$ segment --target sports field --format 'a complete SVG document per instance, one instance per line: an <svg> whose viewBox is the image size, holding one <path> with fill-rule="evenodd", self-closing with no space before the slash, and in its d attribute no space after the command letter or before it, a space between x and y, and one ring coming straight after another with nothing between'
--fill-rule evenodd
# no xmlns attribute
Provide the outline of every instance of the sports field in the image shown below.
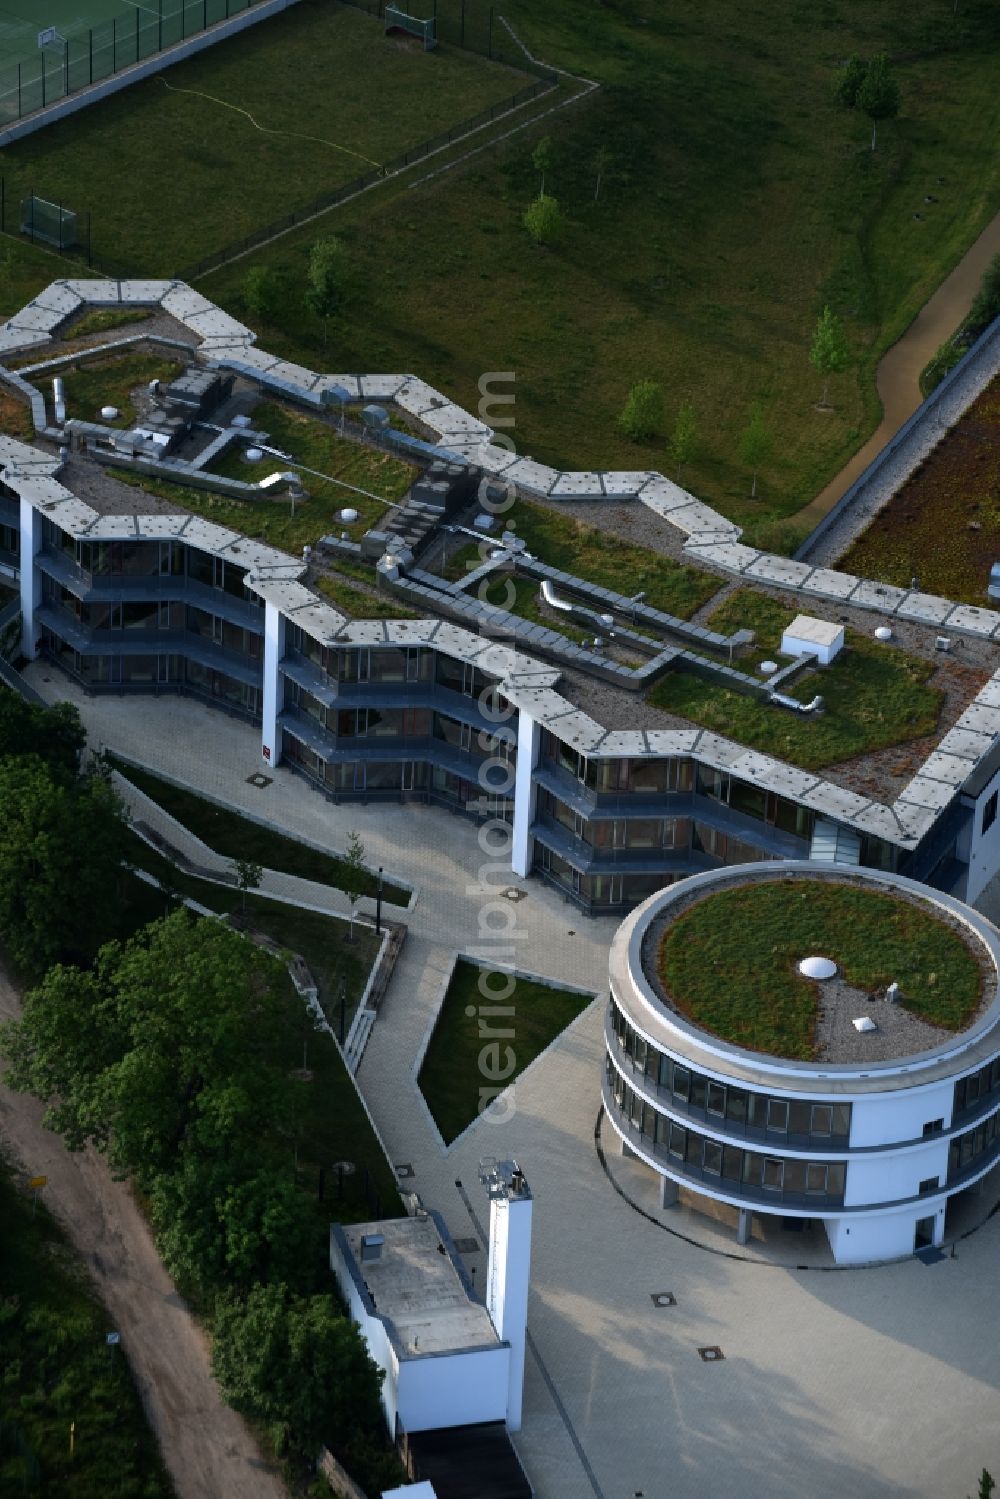
<svg viewBox="0 0 1000 1499"><path fill-rule="evenodd" d="M195 57L0 151L8 203L31 192L91 215L93 252L97 261L142 274L171 275L232 242L517 93L533 80L504 66L448 48L425 52L416 44L385 37L381 21L327 0L304 1Z"/></svg>
<svg viewBox="0 0 1000 1499"><path fill-rule="evenodd" d="M4 0L0 7L0 61L4 65L35 62L38 52L37 41L39 32L54 26L66 40L80 36L90 29L115 20L124 20L126 16L135 24L135 10L142 11L143 7L124 3L120 0Z"/></svg>

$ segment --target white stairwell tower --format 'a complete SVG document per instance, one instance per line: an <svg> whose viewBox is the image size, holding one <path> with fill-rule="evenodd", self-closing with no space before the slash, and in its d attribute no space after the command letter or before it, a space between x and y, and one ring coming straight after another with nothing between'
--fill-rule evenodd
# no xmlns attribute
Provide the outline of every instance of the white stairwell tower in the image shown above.
<svg viewBox="0 0 1000 1499"><path fill-rule="evenodd" d="M486 1305L498 1336L510 1345L507 1420L508 1430L517 1431L521 1428L526 1343L533 1198L525 1177L517 1163L486 1158L480 1164L480 1179L487 1186L490 1199L490 1219Z"/></svg>

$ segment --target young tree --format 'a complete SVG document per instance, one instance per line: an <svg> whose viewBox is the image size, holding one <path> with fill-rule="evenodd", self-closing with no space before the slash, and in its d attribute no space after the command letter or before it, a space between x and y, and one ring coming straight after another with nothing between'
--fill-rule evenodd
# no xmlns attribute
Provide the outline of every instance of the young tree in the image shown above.
<svg viewBox="0 0 1000 1499"><path fill-rule="evenodd" d="M772 434L766 422L760 402L754 402L750 409L748 421L739 438L738 451L740 459L752 472L751 500L756 497L758 469L769 457L773 443Z"/></svg>
<svg viewBox="0 0 1000 1499"><path fill-rule="evenodd" d="M347 847L343 858L340 884L351 905L349 940L353 942L353 934L357 903L365 892L369 883L370 875L365 863L365 849L359 834L353 830L349 832Z"/></svg>
<svg viewBox="0 0 1000 1499"><path fill-rule="evenodd" d="M886 54L878 54L871 60L856 95L856 104L871 120L873 125L871 147L873 153L876 148L877 125L880 120L892 118L898 114L900 101L899 89Z"/></svg>
<svg viewBox="0 0 1000 1499"><path fill-rule="evenodd" d="M609 148L602 145L595 154L592 164L595 176L594 202L598 201L602 181L609 172L615 158Z"/></svg>
<svg viewBox="0 0 1000 1499"><path fill-rule="evenodd" d="M242 896L242 910L245 915L247 907L247 895L248 891L257 889L261 883L263 872L262 866L254 861L245 859L234 859L231 863L231 870L235 874L237 884Z"/></svg>
<svg viewBox="0 0 1000 1499"><path fill-rule="evenodd" d="M977 1491L976 1499L990 1499L996 1487L996 1482L988 1470L984 1468L981 1474Z"/></svg>
<svg viewBox="0 0 1000 1499"><path fill-rule="evenodd" d="M340 240L334 236L313 243L309 256L305 299L308 310L323 321L324 349L327 342L329 321L340 309L344 301L348 269L346 252Z"/></svg>
<svg viewBox="0 0 1000 1499"><path fill-rule="evenodd" d="M693 460L697 449L698 439L697 422L693 406L685 401L679 408L669 446L669 452L676 466L676 474L678 483L683 466Z"/></svg>
<svg viewBox="0 0 1000 1499"><path fill-rule="evenodd" d="M867 71L865 61L853 54L838 71L835 87L835 98L843 107L851 109L856 107L858 93Z"/></svg>
<svg viewBox="0 0 1000 1499"><path fill-rule="evenodd" d="M565 231L565 223L556 198L548 196L541 196L528 207L523 216L523 222L531 238L539 245L552 246L561 240Z"/></svg>
<svg viewBox="0 0 1000 1499"><path fill-rule="evenodd" d="M639 382L630 389L625 405L619 417L618 424L621 430L634 441L647 440L662 433L664 418L664 404L661 386L655 381L646 379Z"/></svg>
<svg viewBox="0 0 1000 1499"><path fill-rule="evenodd" d="M809 355L811 364L824 378L823 394L820 405L821 409L829 409L828 396L829 377L846 369L849 359L849 352L842 325L839 319L827 304L818 318Z"/></svg>
<svg viewBox="0 0 1000 1499"><path fill-rule="evenodd" d="M262 323L272 323L277 319L281 308L284 288L279 277L269 266L251 266L244 276L241 285L241 297L244 308L251 317Z"/></svg>
<svg viewBox="0 0 1000 1499"><path fill-rule="evenodd" d="M89 774L70 781L32 754L0 760L0 930L8 954L29 972L40 973L57 960L90 960L101 941L114 934L118 915L118 888L129 835L122 805L103 777Z"/></svg>
<svg viewBox="0 0 1000 1499"><path fill-rule="evenodd" d="M538 141L532 153L532 162L535 168L540 174L540 185L539 198L545 198L545 183L546 175L551 173L554 163L554 147L550 137L546 136Z"/></svg>

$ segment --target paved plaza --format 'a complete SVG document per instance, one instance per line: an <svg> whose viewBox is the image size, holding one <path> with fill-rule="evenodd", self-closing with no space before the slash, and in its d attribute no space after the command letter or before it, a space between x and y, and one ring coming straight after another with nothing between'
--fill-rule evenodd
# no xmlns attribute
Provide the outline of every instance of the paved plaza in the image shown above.
<svg viewBox="0 0 1000 1499"><path fill-rule="evenodd" d="M393 1162L413 1165L412 1189L445 1216L454 1237L469 1237L488 1221L488 1205L476 1171L482 1155L517 1156L536 1200L524 1428L515 1442L540 1499L695 1499L709 1494L798 1498L846 1494L872 1499L911 1495L966 1499L984 1465L1000 1472L997 1311L1000 1288L1000 1214L958 1245L955 1257L858 1270L807 1269L741 1256L728 1232L688 1212L657 1213L641 1167L609 1158L611 1173L643 1211L617 1192L595 1150L608 948L617 921L587 918L534 878L523 883L526 899L498 903L495 890L518 883L482 850L474 826L437 808L388 804L333 806L283 767L264 791L245 779L261 769L258 732L189 699L87 698L57 672L38 662L26 674L42 695L77 702L90 739L295 835L340 850L357 827L370 862L417 888L406 942L360 1070L359 1082ZM600 997L516 1083L513 1112L503 1124L483 1118L444 1153L414 1083L414 1063L458 951L506 960L523 970L591 989ZM721 1347L723 1361L702 1362L698 1348ZM486 1267L481 1252L468 1260L480 1284ZM495 927L505 917L517 928L501 941ZM340 896L320 894L330 910L344 910ZM677 1305L657 1306L653 1297L672 1292Z"/></svg>

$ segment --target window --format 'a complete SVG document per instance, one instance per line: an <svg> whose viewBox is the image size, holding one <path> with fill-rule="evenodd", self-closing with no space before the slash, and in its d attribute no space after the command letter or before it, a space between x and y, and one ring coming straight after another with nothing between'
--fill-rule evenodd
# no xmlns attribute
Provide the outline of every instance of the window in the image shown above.
<svg viewBox="0 0 1000 1499"><path fill-rule="evenodd" d="M769 1099L767 1106L767 1129L782 1132L787 1132L788 1124L788 1103L781 1100Z"/></svg>
<svg viewBox="0 0 1000 1499"><path fill-rule="evenodd" d="M783 1186L784 1164L780 1159L770 1158L764 1158L762 1184L765 1190L781 1191Z"/></svg>
<svg viewBox="0 0 1000 1499"><path fill-rule="evenodd" d="M805 1191L811 1194L827 1194L828 1168L825 1164L812 1162L806 1164Z"/></svg>
<svg viewBox="0 0 1000 1499"><path fill-rule="evenodd" d="M725 1088L719 1083L709 1082L707 1086L706 1108L708 1113L724 1118L725 1104Z"/></svg>
<svg viewBox="0 0 1000 1499"><path fill-rule="evenodd" d="M706 1172L719 1176L722 1172L723 1149L721 1145L711 1140L705 1140L704 1147L703 1166Z"/></svg>
<svg viewBox="0 0 1000 1499"><path fill-rule="evenodd" d="M998 799L1000 792L994 791L984 804L981 825L981 833L985 834L996 820L998 807Z"/></svg>
<svg viewBox="0 0 1000 1499"><path fill-rule="evenodd" d="M932 1194L938 1190L940 1184L939 1177L935 1177L924 1179L919 1184L919 1195L923 1196Z"/></svg>
<svg viewBox="0 0 1000 1499"><path fill-rule="evenodd" d="M943 1119L940 1118L924 1124L922 1132L924 1138L943 1132Z"/></svg>
<svg viewBox="0 0 1000 1499"><path fill-rule="evenodd" d="M833 1116L833 1110L831 1105L813 1105L811 1117L811 1133L822 1136L828 1136L832 1134Z"/></svg>
<svg viewBox="0 0 1000 1499"><path fill-rule="evenodd" d="M690 1074L688 1070L675 1064L673 1071L673 1094L684 1101L688 1098L690 1085Z"/></svg>

